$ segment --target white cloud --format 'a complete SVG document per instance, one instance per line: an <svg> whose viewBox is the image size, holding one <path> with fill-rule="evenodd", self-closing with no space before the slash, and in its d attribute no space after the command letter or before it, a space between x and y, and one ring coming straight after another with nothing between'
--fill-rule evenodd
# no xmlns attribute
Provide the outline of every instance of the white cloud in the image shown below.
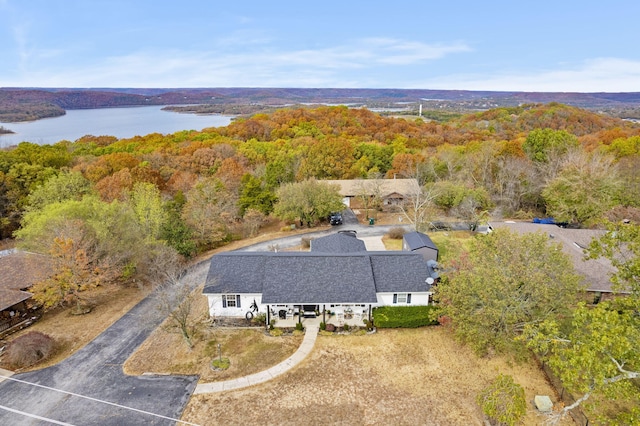
<svg viewBox="0 0 640 426"><path fill-rule="evenodd" d="M449 54L468 51L468 47L460 43L433 45L417 42L394 39L365 39L342 45L315 49L293 50L279 50L272 48L259 37L234 37L225 41L233 44L206 52L164 51L137 52L122 56L106 58L86 66L71 64L62 72L55 73L42 67L35 67L39 70L24 74L16 85L20 86L145 87L233 86L346 87L361 78L348 74L357 71L363 75L373 74L378 67L407 66L439 59ZM389 87L389 82L382 82L378 85Z"/></svg>
<svg viewBox="0 0 640 426"><path fill-rule="evenodd" d="M546 92L640 92L640 61L636 61L622 58L597 58L584 61L580 66L564 67L554 70L546 70L537 72L527 71L520 73L497 73L493 75L467 75L461 74L425 80L413 85L415 87L438 89L513 91Z"/></svg>

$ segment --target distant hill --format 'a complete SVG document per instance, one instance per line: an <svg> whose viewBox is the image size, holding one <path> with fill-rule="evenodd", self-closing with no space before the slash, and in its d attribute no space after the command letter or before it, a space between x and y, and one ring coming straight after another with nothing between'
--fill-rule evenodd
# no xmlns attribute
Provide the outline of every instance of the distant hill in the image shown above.
<svg viewBox="0 0 640 426"><path fill-rule="evenodd" d="M90 89L70 88L0 88L0 122L23 121L61 115L68 109L76 109L152 105L188 105L201 104L210 106L209 112L228 113L244 113L257 111L261 108L303 104L342 104L387 109L402 108L416 111L420 103L425 110L446 110L463 112L488 110L492 108L516 106L524 104L555 102L601 112L620 118L640 118L640 92L624 93L501 92L483 91L401 89L325 89L303 88L198 88L194 89L164 88L147 89L139 88L94 88ZM240 110L238 106L252 106Z"/></svg>

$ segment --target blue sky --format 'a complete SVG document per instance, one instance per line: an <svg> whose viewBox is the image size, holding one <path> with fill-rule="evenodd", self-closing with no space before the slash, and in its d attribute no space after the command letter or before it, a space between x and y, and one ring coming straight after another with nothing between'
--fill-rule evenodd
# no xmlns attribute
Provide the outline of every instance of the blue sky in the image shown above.
<svg viewBox="0 0 640 426"><path fill-rule="evenodd" d="M585 92L640 92L640 2L636 0L438 1L385 1L369 0L275 1L108 0L0 0L0 87L240 87L395 88Z"/></svg>

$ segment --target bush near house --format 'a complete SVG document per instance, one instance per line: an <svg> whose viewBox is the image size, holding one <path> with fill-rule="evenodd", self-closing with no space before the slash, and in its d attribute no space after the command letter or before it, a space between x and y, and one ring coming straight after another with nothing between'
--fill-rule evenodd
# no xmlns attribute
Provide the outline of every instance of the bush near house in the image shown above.
<svg viewBox="0 0 640 426"><path fill-rule="evenodd" d="M436 308L430 305L428 306L386 306L373 309L373 321L376 327L381 328L416 328L431 325L438 325L437 321L433 320L433 312Z"/></svg>

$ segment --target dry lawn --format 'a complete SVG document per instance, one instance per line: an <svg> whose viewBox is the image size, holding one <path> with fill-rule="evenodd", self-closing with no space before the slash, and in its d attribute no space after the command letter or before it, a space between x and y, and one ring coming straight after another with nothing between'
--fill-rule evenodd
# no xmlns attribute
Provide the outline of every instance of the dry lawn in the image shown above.
<svg viewBox="0 0 640 426"><path fill-rule="evenodd" d="M126 313L149 293L150 287L127 286L129 287L101 287L93 291L88 299L95 305L90 313L82 315L72 315L69 309L56 309L48 312L38 321L29 327L8 337L6 341L11 341L17 337L31 331L39 331L52 337L56 342L56 350L54 355L29 369L39 369L56 364L74 353L83 347ZM0 367L3 361L0 357Z"/></svg>
<svg viewBox="0 0 640 426"><path fill-rule="evenodd" d="M524 425L539 425L546 419L536 414L531 402L536 394L550 395L553 400L557 400L543 373L533 364L518 364L501 357L478 358L467 348L456 343L443 327L430 327L418 329L396 330L383 330L373 335L361 336L319 336L314 349L304 362L286 374L266 383L241 390L193 396L183 415L183 420L203 425L223 424L228 425L259 423L269 425L308 423L310 419L321 424L377 425L381 424L404 425L483 425L483 416L475 401L477 393L500 373L511 375L524 389L530 406Z"/></svg>
<svg viewBox="0 0 640 426"><path fill-rule="evenodd" d="M262 328L241 328L229 329L225 328L209 329L191 350L179 335L167 332L159 327L124 364L125 374L138 375L148 373L200 375L200 382L210 382L231 379L259 372L284 360L297 350L302 340L302 336L291 336L273 337L266 335ZM221 344L222 356L231 360L230 369L222 371L213 371L210 367L211 360L219 357L217 343Z"/></svg>
<svg viewBox="0 0 640 426"><path fill-rule="evenodd" d="M166 321L155 330L126 362L123 367L126 374L137 375L148 373L200 375L200 382L208 382L235 378L261 371L284 360L296 351L302 341L303 335L274 337L265 334L264 329L260 327L246 328L229 328L204 326L196 336L193 348L189 348L182 336L174 332L167 332ZM193 318L201 318L207 311L207 299L199 293L203 290L199 288L193 296L197 298L193 306ZM210 367L210 361L219 356L218 344L221 345L222 356L231 359L230 368L224 371L213 371Z"/></svg>

